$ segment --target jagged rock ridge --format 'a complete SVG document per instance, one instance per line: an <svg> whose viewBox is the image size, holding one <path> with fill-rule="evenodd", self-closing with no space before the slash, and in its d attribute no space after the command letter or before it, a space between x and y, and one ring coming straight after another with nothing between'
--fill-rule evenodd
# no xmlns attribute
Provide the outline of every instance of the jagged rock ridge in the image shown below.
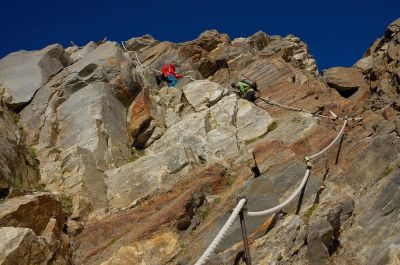
<svg viewBox="0 0 400 265"><path fill-rule="evenodd" d="M305 43L295 36L272 36L259 32L248 38L229 39L227 35L212 31L203 32L196 40L178 44L157 41L148 35L128 40L122 45L111 41L91 42L82 48L53 45L38 51L13 53L0 60L0 86L2 93L2 115L0 121L10 132L3 135L5 147L1 149L0 160L3 172L0 179L2 197L8 196L0 205L0 221L5 239L0 244L0 264L7 264L16 260L24 264L192 264L199 257L226 219L238 196L246 196L250 210L261 210L277 204L296 188L304 172L303 155L320 150L334 138L341 124L319 119L304 113L292 112L258 101L254 104L239 98L228 89L242 74L258 81L261 96L328 115L330 110L342 116L351 114L363 117L363 123L350 123L339 154L334 150L316 161L301 201L270 217L247 218L253 262L257 264L394 264L399 261L399 225L396 219L399 211L399 89L400 23L397 19L352 68L331 68L321 75ZM222 243L209 264L242 264L241 235L237 225ZM179 81L176 89L158 85L153 70L173 61L177 63L177 71L187 76ZM40 216L36 223L25 222L26 215ZM9 108L19 113L20 119L13 120ZM30 243L38 248L24 251ZM69 217L64 225L63 210ZM28 206L38 213L26 212ZM46 190L32 193L37 188Z"/></svg>

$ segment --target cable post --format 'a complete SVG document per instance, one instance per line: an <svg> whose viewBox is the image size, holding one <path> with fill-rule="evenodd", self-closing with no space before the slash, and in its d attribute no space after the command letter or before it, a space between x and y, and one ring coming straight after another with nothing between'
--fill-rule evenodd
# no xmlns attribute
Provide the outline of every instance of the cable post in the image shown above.
<svg viewBox="0 0 400 265"><path fill-rule="evenodd" d="M239 211L239 215L241 230L243 240L243 244L245 260L246 265L252 265L251 261L250 252L247 234L247 231L245 223L244 213L243 213L246 209L246 207L244 206L240 212ZM246 197L237 197L237 203L239 203L241 199L245 199L245 203L244 205L248 204L247 203L247 201Z"/></svg>

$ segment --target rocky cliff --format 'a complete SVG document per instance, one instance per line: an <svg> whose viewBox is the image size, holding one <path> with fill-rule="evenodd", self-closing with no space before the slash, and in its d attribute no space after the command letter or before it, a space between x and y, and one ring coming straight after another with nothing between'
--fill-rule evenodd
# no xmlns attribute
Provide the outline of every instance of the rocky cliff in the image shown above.
<svg viewBox="0 0 400 265"><path fill-rule="evenodd" d="M182 43L160 42L148 35L120 43L108 41L91 42L83 47L52 45L38 51L22 51L13 53L0 60L0 138L0 239L0 264L194 264L210 243L228 218L239 197L247 198L245 215L253 264L400 264L400 98L400 18L388 26L383 36L375 41L360 60L351 67L335 67L319 73L316 63L304 42L292 35L281 37L259 32L247 38L232 39L215 31L206 31L195 40ZM247 217L246 212L263 210L281 203L298 187L306 169L305 156L323 149L335 138L343 123L340 119L320 118L313 114L332 116L331 111L342 117L362 117L362 121L349 120L341 141L323 155L313 160L311 174L301 194L296 200L272 216ZM237 221L211 257L208 264L245 264L240 227ZM257 81L261 98L254 103L238 98L229 88L242 75ZM161 65L176 62L178 72L184 75L175 89L157 82L156 75ZM296 111L270 104L268 100L311 112Z"/></svg>

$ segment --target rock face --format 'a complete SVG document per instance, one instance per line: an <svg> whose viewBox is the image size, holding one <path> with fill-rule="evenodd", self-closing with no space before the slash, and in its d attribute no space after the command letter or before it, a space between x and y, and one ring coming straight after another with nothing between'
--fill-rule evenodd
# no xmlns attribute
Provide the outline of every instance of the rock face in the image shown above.
<svg viewBox="0 0 400 265"><path fill-rule="evenodd" d="M68 264L70 261L68 250L69 241L67 235L63 232L64 224L64 216L61 199L59 195L42 192L9 199L0 204L0 238L2 239L0 243L0 260L1 264Z"/></svg>
<svg viewBox="0 0 400 265"><path fill-rule="evenodd" d="M27 147L25 140L24 132L17 126L15 122L18 118L18 115L10 111L5 104L1 102L0 105L0 195L0 199L7 195L9 189L13 187L24 188L33 188L38 186L39 177L37 167L39 166L35 156L34 149Z"/></svg>
<svg viewBox="0 0 400 265"><path fill-rule="evenodd" d="M65 64L64 50L62 46L56 44L47 47L39 51L31 52L23 51L12 53L0 60L0 81L1 87L4 91L5 102L12 108L19 108L30 101L38 89L46 83L47 83L50 77L64 68L63 61Z"/></svg>
<svg viewBox="0 0 400 265"><path fill-rule="evenodd" d="M2 244L0 246L0 263L5 265L18 264L48 264L48 262L51 258L51 253L43 239L40 239L31 229L27 228L1 227L0 232L1 236L0 236Z"/></svg>
<svg viewBox="0 0 400 265"><path fill-rule="evenodd" d="M299 185L306 169L304 158L325 148L336 137L343 121L315 117L311 113L330 115L330 110L342 117L346 115L362 117L364 122L349 120L343 138L323 155L311 161L311 174L299 197L272 216L252 217L245 215L253 264L397 264L399 259L399 216L400 155L399 46L399 23L395 20L352 68L334 67L320 75L305 43L293 35L282 37L259 32L247 38L230 39L214 30L204 32L195 40L177 44L157 41L149 35L133 38L120 45L109 41L91 42L81 48L74 46L66 48L54 45L37 52L18 52L0 60L0 75L5 103L20 112L20 119L3 104L0 115L0 199L0 264L194 264L226 221L239 196L247 197L247 211L257 211L272 207L284 201ZM236 222L206 264L244 264L240 228ZM261 97L310 112L295 111L269 104L261 99L251 102L239 98L228 88L242 76L257 80ZM175 88L169 88L155 76L163 64L175 62L179 73L184 75ZM17 69L37 85L29 88L4 69ZM37 75L39 68L47 77ZM34 192L38 188L51 191ZM17 94L27 96L18 100ZM17 62L16 57L26 58Z"/></svg>

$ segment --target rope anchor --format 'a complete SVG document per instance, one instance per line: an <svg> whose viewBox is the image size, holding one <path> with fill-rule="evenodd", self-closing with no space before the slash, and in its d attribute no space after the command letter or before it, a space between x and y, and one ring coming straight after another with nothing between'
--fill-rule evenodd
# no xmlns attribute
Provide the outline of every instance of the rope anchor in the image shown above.
<svg viewBox="0 0 400 265"><path fill-rule="evenodd" d="M246 209L244 206L243 208L239 213L239 215L241 230L243 241L244 253L245 261L246 265L252 265L251 261L250 252L247 234L247 231L245 223L244 212ZM247 204L247 199L244 197L237 197L237 203L239 203L239 202L242 198L246 200L245 205Z"/></svg>

